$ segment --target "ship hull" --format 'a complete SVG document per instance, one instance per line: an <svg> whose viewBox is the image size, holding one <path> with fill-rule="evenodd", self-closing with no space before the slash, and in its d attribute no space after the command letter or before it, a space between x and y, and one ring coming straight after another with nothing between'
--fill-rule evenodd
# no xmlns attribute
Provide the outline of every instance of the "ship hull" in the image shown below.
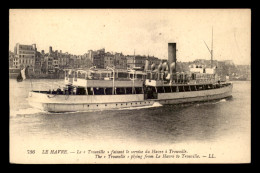
<svg viewBox="0 0 260 173"><path fill-rule="evenodd" d="M224 87L216 89L197 91L182 92L168 93L158 93L158 99L144 99L144 94L126 95L97 95L93 96L87 95L56 95L33 92L30 92L28 98L29 104L33 107L46 111L51 112L68 112L87 111L96 110L115 109L137 107L151 106L155 103L160 103L161 105L170 104L179 104L183 103L196 102L207 101L225 98L232 96L232 91L233 85L231 85Z"/></svg>

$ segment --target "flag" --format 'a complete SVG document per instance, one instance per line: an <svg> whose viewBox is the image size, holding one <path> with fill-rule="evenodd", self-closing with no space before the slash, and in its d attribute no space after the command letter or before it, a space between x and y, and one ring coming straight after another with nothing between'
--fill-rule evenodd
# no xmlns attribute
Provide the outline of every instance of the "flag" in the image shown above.
<svg viewBox="0 0 260 173"><path fill-rule="evenodd" d="M25 71L25 67L22 71L21 69L21 75L23 80L27 79L26 78Z"/></svg>
<svg viewBox="0 0 260 173"><path fill-rule="evenodd" d="M19 75L17 77L17 82L21 82L26 79L26 76L28 76L28 67L25 68L21 70Z"/></svg>

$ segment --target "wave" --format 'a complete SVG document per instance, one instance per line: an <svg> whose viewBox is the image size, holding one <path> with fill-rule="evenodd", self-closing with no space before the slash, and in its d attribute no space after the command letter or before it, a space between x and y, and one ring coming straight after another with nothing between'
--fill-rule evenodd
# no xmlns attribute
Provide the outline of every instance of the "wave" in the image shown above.
<svg viewBox="0 0 260 173"><path fill-rule="evenodd" d="M218 101L213 104L223 103L221 102L226 102L228 100L224 99L222 99Z"/></svg>
<svg viewBox="0 0 260 173"><path fill-rule="evenodd" d="M226 102L227 100L226 99L222 99L218 102Z"/></svg>
<svg viewBox="0 0 260 173"><path fill-rule="evenodd" d="M211 104L217 104L228 101L224 98L224 99L214 101L204 102L197 103L196 106L204 105Z"/></svg>
<svg viewBox="0 0 260 173"><path fill-rule="evenodd" d="M133 110L144 109L148 108L159 107L164 106L158 102L156 102L152 105L146 106L135 107L119 108L104 109L92 110L81 111L65 112L47 112L39 109L28 107L30 108L24 108L16 110L10 110L10 116L13 117L23 115L29 115L46 114L44 115L51 114L59 115L70 114L84 113L91 112L97 112L108 111L125 110Z"/></svg>
<svg viewBox="0 0 260 173"><path fill-rule="evenodd" d="M129 110L142 109L148 108L159 107L164 106L158 102L154 102L154 104L150 106L145 106L135 107L121 108L118 110Z"/></svg>
<svg viewBox="0 0 260 173"><path fill-rule="evenodd" d="M47 112L34 108L25 108L21 109L15 110L10 110L10 116L13 117L17 116L18 115L29 115L42 114L46 114Z"/></svg>

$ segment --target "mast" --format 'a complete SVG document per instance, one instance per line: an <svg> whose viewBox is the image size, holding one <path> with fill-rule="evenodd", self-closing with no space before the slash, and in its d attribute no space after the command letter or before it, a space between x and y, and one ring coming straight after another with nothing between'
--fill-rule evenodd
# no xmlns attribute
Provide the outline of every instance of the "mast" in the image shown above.
<svg viewBox="0 0 260 173"><path fill-rule="evenodd" d="M135 54L135 48L134 51L134 67L136 67Z"/></svg>
<svg viewBox="0 0 260 173"><path fill-rule="evenodd" d="M212 37L211 50L209 48L205 41L203 40L205 44L208 49L210 54L211 54L211 68L213 68L213 26L212 29Z"/></svg>
<svg viewBox="0 0 260 173"><path fill-rule="evenodd" d="M212 38L211 51L211 68L213 68L213 26L212 28Z"/></svg>

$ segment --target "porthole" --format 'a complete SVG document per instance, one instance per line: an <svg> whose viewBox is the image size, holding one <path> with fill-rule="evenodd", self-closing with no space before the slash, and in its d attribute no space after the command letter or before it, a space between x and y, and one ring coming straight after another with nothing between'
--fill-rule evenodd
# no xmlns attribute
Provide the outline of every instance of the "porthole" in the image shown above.
<svg viewBox="0 0 260 173"><path fill-rule="evenodd" d="M117 107L117 104L116 105Z"/></svg>
<svg viewBox="0 0 260 173"><path fill-rule="evenodd" d="M107 106L107 104L104 105Z"/></svg>

